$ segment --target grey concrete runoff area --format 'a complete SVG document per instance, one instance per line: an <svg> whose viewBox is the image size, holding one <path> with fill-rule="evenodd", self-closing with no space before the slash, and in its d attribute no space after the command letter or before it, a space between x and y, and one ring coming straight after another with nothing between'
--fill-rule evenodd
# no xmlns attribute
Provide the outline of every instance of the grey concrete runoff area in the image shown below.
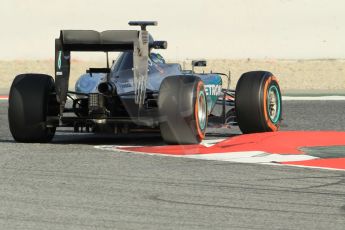
<svg viewBox="0 0 345 230"><path fill-rule="evenodd" d="M14 142L9 131L7 119L7 101L0 101L0 229L51 229L224 229L345 229L345 172L284 166L276 166L236 163L134 154L100 150L93 147L97 145L134 144L151 145L158 145L163 143L158 135L134 135L118 137L83 134L74 135L68 130L60 130L51 144L23 144ZM345 130L345 101L285 101L284 106L284 115L283 130ZM238 133L237 129L231 130L212 130L207 138L225 138L234 133Z"/></svg>

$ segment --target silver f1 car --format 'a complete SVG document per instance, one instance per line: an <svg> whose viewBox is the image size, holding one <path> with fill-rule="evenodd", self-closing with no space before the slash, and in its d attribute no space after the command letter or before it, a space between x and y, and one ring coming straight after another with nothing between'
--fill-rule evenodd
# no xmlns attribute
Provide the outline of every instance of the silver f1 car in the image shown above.
<svg viewBox="0 0 345 230"><path fill-rule="evenodd" d="M256 71L244 73L238 82L235 90L229 89L230 76L222 73L197 73L193 70L183 70L179 64L168 64L161 55L153 52L154 49L167 49L167 41L155 41L145 28L158 23L147 21L136 21L128 23L133 26L140 26L141 30L114 30L99 32L88 30L61 30L59 38L55 40L55 80L50 76L43 74L22 74L15 77L10 90L8 114L10 130L15 140L19 142L48 142L52 140L57 127L74 127L74 132L103 132L116 134L140 131L159 130L164 141L170 144L193 144L201 142L205 137L207 124L238 125L243 133L275 131L279 128L282 112L282 105L280 89L277 79L270 72L262 71ZM71 57L71 51L94 51L105 52L108 56L108 52L121 52L116 61L110 67L108 58L106 68L90 68L79 79L76 83L74 91L69 91L69 81ZM193 66L206 66L206 61L193 61ZM228 77L227 85L223 87L222 76Z"/></svg>

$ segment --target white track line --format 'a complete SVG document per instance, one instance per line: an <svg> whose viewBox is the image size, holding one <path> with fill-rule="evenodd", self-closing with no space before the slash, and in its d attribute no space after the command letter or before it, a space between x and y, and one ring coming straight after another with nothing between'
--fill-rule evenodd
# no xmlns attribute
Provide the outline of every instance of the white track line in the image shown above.
<svg viewBox="0 0 345 230"><path fill-rule="evenodd" d="M345 96L283 96L282 99L284 101L343 101L345 100Z"/></svg>
<svg viewBox="0 0 345 230"><path fill-rule="evenodd" d="M318 158L307 155L301 154L296 155L288 154L272 154L260 151L248 151L244 152L239 152L219 153L205 154L185 155L180 157L197 159L206 160L227 161L231 162L246 163L260 163L258 164L266 163L279 162L300 161L316 159Z"/></svg>
<svg viewBox="0 0 345 230"><path fill-rule="evenodd" d="M250 151L236 152L220 153L198 154L182 155L178 155L159 153L152 153L146 152L132 151L128 149L122 149L126 146L113 146L110 145L106 146L93 146L98 149L115 152L117 151L119 152L132 153L136 154L154 156L161 157L165 156L166 157L185 158L201 160L221 161L239 163L261 164L268 165L290 166L294 167L311 168L339 170L339 169L320 167L308 166L289 164L281 164L281 162L287 162L302 161L318 159L319 158L303 154L276 154L268 153L261 151ZM132 147L131 145L127 147Z"/></svg>

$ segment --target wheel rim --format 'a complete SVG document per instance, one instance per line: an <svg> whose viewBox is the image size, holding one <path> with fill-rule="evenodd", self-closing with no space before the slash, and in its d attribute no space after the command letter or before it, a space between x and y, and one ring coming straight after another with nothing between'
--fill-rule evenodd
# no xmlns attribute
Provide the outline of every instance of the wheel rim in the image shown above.
<svg viewBox="0 0 345 230"><path fill-rule="evenodd" d="M269 89L268 88L267 107L267 111L270 119L274 124L278 123L279 119L280 119L281 107L280 95L279 90L276 85L271 85Z"/></svg>
<svg viewBox="0 0 345 230"><path fill-rule="evenodd" d="M203 130L205 129L206 125L207 114L206 99L204 91L200 91L199 93L198 100L198 120L200 129Z"/></svg>

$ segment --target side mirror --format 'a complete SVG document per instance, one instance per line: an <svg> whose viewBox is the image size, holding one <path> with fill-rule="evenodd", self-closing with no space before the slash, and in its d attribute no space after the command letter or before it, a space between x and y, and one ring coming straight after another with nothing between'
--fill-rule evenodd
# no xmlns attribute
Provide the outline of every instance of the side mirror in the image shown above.
<svg viewBox="0 0 345 230"><path fill-rule="evenodd" d="M206 60L193 60L192 62L192 66L195 67L206 67L207 65L207 64Z"/></svg>
<svg viewBox="0 0 345 230"><path fill-rule="evenodd" d="M206 60L193 60L192 63L192 71L194 74L194 68L197 67L206 67L207 63Z"/></svg>
<svg viewBox="0 0 345 230"><path fill-rule="evenodd" d="M151 44L149 44L149 48L160 49L167 49L168 44L167 41L155 41Z"/></svg>

